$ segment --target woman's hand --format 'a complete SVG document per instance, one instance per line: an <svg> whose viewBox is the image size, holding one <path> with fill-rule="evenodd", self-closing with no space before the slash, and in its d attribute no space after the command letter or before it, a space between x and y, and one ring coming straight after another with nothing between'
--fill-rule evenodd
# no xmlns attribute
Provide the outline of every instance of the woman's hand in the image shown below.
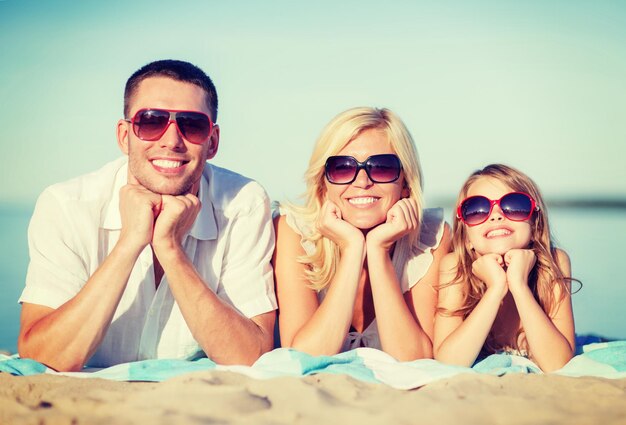
<svg viewBox="0 0 626 425"><path fill-rule="evenodd" d="M485 254L472 263L472 270L473 274L486 284L488 290L496 291L503 298L506 294L508 290L507 279L507 274L504 269L504 261L501 255L497 254Z"/></svg>
<svg viewBox="0 0 626 425"><path fill-rule="evenodd" d="M387 213L386 221L377 226L369 231L366 238L368 246L377 246L389 251L396 241L405 235L417 229L419 225L417 203L411 198L403 198L394 204Z"/></svg>
<svg viewBox="0 0 626 425"><path fill-rule="evenodd" d="M363 244L364 240L364 236L361 230L342 219L341 211L337 205L330 200L326 200L322 206L316 224L317 228L322 235L337 244L342 251L347 247L354 244Z"/></svg>
<svg viewBox="0 0 626 425"><path fill-rule="evenodd" d="M510 249L504 256L504 261L507 268L506 271L506 276L509 289L512 293L528 287L528 276L536 261L536 257L534 251L527 249Z"/></svg>

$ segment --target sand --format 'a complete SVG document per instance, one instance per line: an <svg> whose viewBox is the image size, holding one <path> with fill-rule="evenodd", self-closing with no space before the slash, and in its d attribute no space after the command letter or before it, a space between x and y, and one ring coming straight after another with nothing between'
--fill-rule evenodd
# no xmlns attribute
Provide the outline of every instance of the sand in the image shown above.
<svg viewBox="0 0 626 425"><path fill-rule="evenodd" d="M0 372L0 424L231 424L364 424L504 424L626 424L626 379L574 378L550 375L511 374L500 377L469 374L439 381L411 391L395 390L383 384L364 383L347 376L322 374L300 378L289 377L259 380L231 372L212 371L191 373L161 383L123 382L44 375L17 378Z"/></svg>

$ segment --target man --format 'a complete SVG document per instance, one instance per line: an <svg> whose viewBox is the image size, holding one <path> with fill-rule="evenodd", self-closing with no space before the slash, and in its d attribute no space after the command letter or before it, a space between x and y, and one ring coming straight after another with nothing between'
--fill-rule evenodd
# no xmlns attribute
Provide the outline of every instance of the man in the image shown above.
<svg viewBox="0 0 626 425"><path fill-rule="evenodd" d="M276 305L270 261L274 244L268 196L256 182L205 162L217 154L220 131L217 125L217 95L211 79L195 65L179 61L166 60L150 63L133 74L125 86L124 119L117 122L117 142L125 156L88 175L49 187L39 197L29 229L30 260L25 289L20 299L22 310L18 349L21 356L35 359L59 371L78 371L85 365L99 367L150 358L195 358L205 354L219 364L250 364L272 347Z"/></svg>

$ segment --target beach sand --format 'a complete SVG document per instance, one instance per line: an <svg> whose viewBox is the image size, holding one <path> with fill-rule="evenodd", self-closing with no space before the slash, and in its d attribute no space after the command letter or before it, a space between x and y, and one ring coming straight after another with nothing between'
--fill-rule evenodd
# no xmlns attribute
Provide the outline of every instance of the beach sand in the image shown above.
<svg viewBox="0 0 626 425"><path fill-rule="evenodd" d="M44 375L17 378L0 372L0 424L230 424L411 424L538 424L626 424L626 379L614 380L599 378L573 378L551 375L508 374L502 377L468 374L442 380L411 391L395 390L383 384L364 383L347 376L322 374L300 378L290 377L259 380L231 372L212 371L187 374L161 383L123 382Z"/></svg>

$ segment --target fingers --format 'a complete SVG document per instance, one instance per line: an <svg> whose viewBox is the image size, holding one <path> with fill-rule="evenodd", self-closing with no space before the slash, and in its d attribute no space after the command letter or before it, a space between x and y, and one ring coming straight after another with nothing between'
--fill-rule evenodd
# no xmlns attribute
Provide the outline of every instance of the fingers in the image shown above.
<svg viewBox="0 0 626 425"><path fill-rule="evenodd" d="M387 222L401 224L407 232L417 229L419 225L418 212L418 208L416 202L411 198L403 198L398 201L389 211L387 215Z"/></svg>
<svg viewBox="0 0 626 425"><path fill-rule="evenodd" d="M331 201L327 200L324 205L324 206L326 210L326 215L336 219L340 220L342 219L342 215L341 211L337 205Z"/></svg>
<svg viewBox="0 0 626 425"><path fill-rule="evenodd" d="M520 261L525 262L529 264L534 264L536 257L534 251L527 249L511 249L504 254L504 259L507 266L508 267L512 261Z"/></svg>
<svg viewBox="0 0 626 425"><path fill-rule="evenodd" d="M201 202L195 195L189 194L181 195L176 196L170 195L162 195L162 205L161 209L168 214L168 216L172 218L193 217L194 220L201 207Z"/></svg>
<svg viewBox="0 0 626 425"><path fill-rule="evenodd" d="M120 199L119 204L122 227L122 232L120 239L125 244L130 244L131 247L141 248L150 242L153 230L153 224L160 213L162 208L162 200L161 195L152 192L139 185L133 184L127 184L121 188L119 193Z"/></svg>
<svg viewBox="0 0 626 425"><path fill-rule="evenodd" d="M355 243L362 244L363 240L363 233L353 225L343 220L340 208L332 202L327 200L323 204L316 221L316 227L320 234L336 243L341 248Z"/></svg>

